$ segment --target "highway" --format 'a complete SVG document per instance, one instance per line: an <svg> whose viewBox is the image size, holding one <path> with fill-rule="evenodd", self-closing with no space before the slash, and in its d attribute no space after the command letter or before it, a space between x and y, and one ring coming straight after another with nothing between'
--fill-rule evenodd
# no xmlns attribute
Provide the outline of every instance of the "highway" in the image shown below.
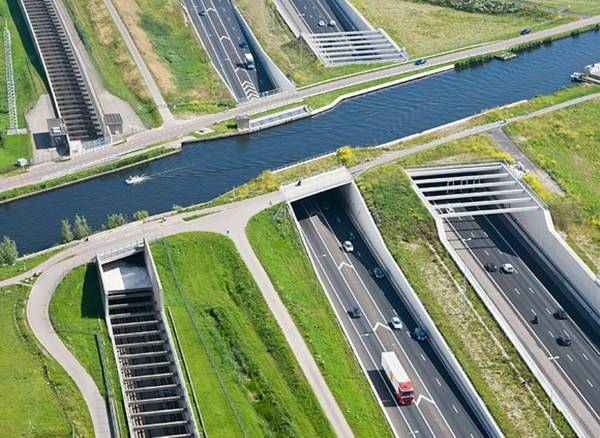
<svg viewBox="0 0 600 438"><path fill-rule="evenodd" d="M248 101L259 98L262 92L273 90L274 86L264 71L243 30L234 10L231 0L184 0L195 27L214 65L236 99L240 102ZM256 65L256 69L250 70L245 66L245 53L253 53Z"/></svg>
<svg viewBox="0 0 600 438"><path fill-rule="evenodd" d="M325 33L336 32L353 31L357 30L348 18L340 10L338 14L331 8L329 3L325 0L288 0L298 15L303 21L308 29L313 33ZM328 25L331 20L336 23L332 26ZM320 21L324 22L326 26L319 26Z"/></svg>
<svg viewBox="0 0 600 438"><path fill-rule="evenodd" d="M460 245L465 246L486 274L500 291L550 361L554 363L567 382L589 410L596 421L600 422L600 352L597 347L598 334L579 317L580 313L567 298L570 293L567 281L548 264L524 235L518 232L514 223L505 215L482 216L455 218L447 220L450 230L461 239ZM511 263L516 271L510 275L499 270L492 272L484 267L490 263L498 267L505 263ZM557 341L557 336L567 334L572 340L572 346L561 346ZM565 320L558 319L555 314L558 309L566 309L568 316ZM533 319L537 314L537 322Z"/></svg>
<svg viewBox="0 0 600 438"><path fill-rule="evenodd" d="M412 334L416 325L393 286L386 278L376 279L372 272L378 264L341 205L334 190L295 202L293 208L319 275L340 322L373 388L396 435L404 437L474 437L485 436L476 419L427 341L420 342L413 338ZM394 350L410 376L414 386L416 404L401 407L396 404L389 383L381 372L380 352ZM393 316L399 316L403 324L403 329L393 330L388 323ZM349 239L353 242L354 251L348 254L341 249L341 242ZM351 318L347 312L354 307L359 307L361 318Z"/></svg>

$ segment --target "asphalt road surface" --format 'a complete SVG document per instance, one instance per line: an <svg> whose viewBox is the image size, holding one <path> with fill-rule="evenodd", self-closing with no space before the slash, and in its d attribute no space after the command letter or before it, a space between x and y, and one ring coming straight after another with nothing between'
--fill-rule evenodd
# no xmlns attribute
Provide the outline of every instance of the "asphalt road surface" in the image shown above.
<svg viewBox="0 0 600 438"><path fill-rule="evenodd" d="M313 33L326 33L335 32L356 31L356 28L343 12L336 7L335 11L327 0L288 0L299 16ZM333 19L334 25L329 24ZM322 21L324 26L318 25Z"/></svg>
<svg viewBox="0 0 600 438"><path fill-rule="evenodd" d="M484 434L470 409L428 343L415 340L412 335L416 324L408 313L397 292L386 278L376 279L373 275L373 270L378 264L350 220L334 190L295 202L293 206L311 254L330 300L362 366L366 371L379 400L397 436L408 437L478 437ZM410 376L415 388L416 401L413 405L400 407L395 402L391 388L381 369L380 356L383 351L395 351ZM403 329L393 331L388 322L395 314L403 321ZM340 242L352 239L354 250L351 254L342 251ZM361 310L361 318L351 319L347 311L356 306Z"/></svg>
<svg viewBox="0 0 600 438"><path fill-rule="evenodd" d="M272 90L274 86L268 76L264 71L245 34L238 20L230 0L184 0L196 28L215 66L227 83L237 101L247 101L259 98L261 93ZM245 53L252 53L254 57L256 68L250 71L245 64Z"/></svg>
<svg viewBox="0 0 600 438"><path fill-rule="evenodd" d="M512 223L505 215L466 217L450 219L448 223L484 269L488 263L499 267L506 263L512 264L516 271L511 274L504 273L499 269L493 272L486 270L487 274L497 286L527 327L542 349L546 351L548 358L554 362L575 391L589 408L595 417L600 421L600 353L597 347L598 335L587 323L580 319L579 312L567 298L569 293L568 284L551 266L546 264L542 257L524 236L517 232ZM561 346L557 341L557 337L562 334L568 334L572 340L572 346ZM567 320L557 319L555 313L560 307L568 312ZM537 323L533 320L537 314Z"/></svg>

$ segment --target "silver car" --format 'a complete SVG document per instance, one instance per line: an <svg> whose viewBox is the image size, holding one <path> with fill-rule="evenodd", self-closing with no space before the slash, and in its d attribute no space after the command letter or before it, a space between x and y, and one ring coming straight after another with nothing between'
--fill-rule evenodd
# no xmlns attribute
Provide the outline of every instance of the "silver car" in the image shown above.
<svg viewBox="0 0 600 438"><path fill-rule="evenodd" d="M399 317L395 316L391 318L390 323L391 327L396 330L401 330L403 327L403 325Z"/></svg>

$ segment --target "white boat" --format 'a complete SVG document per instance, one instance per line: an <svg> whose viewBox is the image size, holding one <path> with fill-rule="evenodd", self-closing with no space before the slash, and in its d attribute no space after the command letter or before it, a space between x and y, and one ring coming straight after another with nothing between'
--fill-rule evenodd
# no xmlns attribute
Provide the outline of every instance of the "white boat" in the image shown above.
<svg viewBox="0 0 600 438"><path fill-rule="evenodd" d="M139 184L146 180L148 177L144 175L133 175L131 176L130 176L125 180L126 184L131 185Z"/></svg>
<svg viewBox="0 0 600 438"><path fill-rule="evenodd" d="M571 74L571 80L575 82L582 82L584 79L584 74L580 72L575 72Z"/></svg>

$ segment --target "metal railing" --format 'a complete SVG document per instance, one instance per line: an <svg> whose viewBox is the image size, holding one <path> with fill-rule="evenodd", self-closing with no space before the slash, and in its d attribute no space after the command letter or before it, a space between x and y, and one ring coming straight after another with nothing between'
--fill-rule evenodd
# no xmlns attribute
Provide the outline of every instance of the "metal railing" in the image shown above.
<svg viewBox="0 0 600 438"><path fill-rule="evenodd" d="M18 117L17 113L16 90L14 79L14 75L12 59L12 42L11 33L7 23L5 21L4 38L5 75L6 80L7 94L9 118L9 131L18 131Z"/></svg>

